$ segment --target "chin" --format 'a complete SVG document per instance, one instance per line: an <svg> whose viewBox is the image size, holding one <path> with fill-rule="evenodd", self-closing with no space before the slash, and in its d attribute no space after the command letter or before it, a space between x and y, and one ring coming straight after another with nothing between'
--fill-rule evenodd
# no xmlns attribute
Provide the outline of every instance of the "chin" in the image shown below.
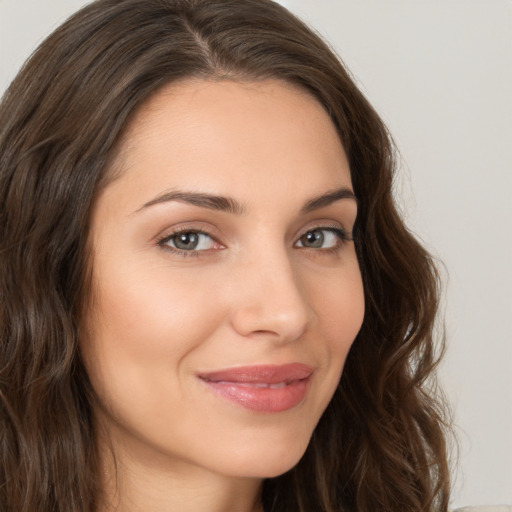
<svg viewBox="0 0 512 512"><path fill-rule="evenodd" d="M289 443L284 443L279 446L272 444L256 450L251 453L237 453L230 457L230 467L225 467L223 472L230 476L235 476L264 479L277 477L289 471L298 464L305 452L309 442L305 442L291 447Z"/></svg>

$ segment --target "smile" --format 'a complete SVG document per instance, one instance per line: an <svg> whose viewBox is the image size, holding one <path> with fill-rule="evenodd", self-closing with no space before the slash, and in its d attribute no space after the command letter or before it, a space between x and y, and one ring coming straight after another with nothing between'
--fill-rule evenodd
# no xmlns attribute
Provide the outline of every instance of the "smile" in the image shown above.
<svg viewBox="0 0 512 512"><path fill-rule="evenodd" d="M200 374L199 378L212 390L221 397L237 405L253 411L271 413L283 412L299 405L305 398L309 389L309 385L313 371L312 367L299 363L294 363L280 366L272 365L263 366L241 367Z"/></svg>

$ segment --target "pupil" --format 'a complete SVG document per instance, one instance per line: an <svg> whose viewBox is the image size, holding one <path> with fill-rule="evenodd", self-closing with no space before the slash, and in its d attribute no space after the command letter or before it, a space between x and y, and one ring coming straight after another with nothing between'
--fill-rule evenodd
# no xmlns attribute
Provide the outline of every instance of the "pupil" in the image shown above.
<svg viewBox="0 0 512 512"><path fill-rule="evenodd" d="M303 244L308 246L311 247L318 248L322 247L324 240L324 236L322 231L320 230L316 230L307 233L304 238Z"/></svg>
<svg viewBox="0 0 512 512"><path fill-rule="evenodd" d="M198 243L198 238L199 238L197 233L183 233L176 236L175 245L178 249L188 250L192 250L196 248Z"/></svg>

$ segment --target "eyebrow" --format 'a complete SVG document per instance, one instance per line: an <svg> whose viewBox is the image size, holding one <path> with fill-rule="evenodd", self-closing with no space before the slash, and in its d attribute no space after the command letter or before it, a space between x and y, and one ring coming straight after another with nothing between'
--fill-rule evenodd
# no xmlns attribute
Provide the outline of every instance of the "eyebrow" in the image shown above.
<svg viewBox="0 0 512 512"><path fill-rule="evenodd" d="M160 195L146 203L135 212L138 212L154 205L174 201L182 202L209 209L240 215L246 213L246 209L245 205L232 198L204 193L181 191L169 191ZM305 214L328 206L338 201L345 199L358 201L353 191L346 187L342 187L327 192L311 199L306 202L299 212Z"/></svg>
<svg viewBox="0 0 512 512"><path fill-rule="evenodd" d="M202 193L179 191L169 191L171 192L166 192L146 203L137 211L140 211L151 206L158 204L172 201L176 201L188 203L200 207L240 215L246 212L245 206L232 198Z"/></svg>
<svg viewBox="0 0 512 512"><path fill-rule="evenodd" d="M341 200L348 199L355 201L357 205L357 199L353 191L346 187L342 187L337 189L332 190L320 195L310 200L303 206L301 210L301 214L306 214L311 212L328 206L336 202Z"/></svg>

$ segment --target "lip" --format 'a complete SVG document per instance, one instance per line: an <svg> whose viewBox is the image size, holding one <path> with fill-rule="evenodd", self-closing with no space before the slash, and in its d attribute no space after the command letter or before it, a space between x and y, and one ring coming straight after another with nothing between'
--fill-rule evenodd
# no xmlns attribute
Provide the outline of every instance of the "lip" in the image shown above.
<svg viewBox="0 0 512 512"><path fill-rule="evenodd" d="M286 411L300 404L305 398L308 392L313 369L311 366L300 363L292 363L283 365L265 365L238 367L198 374L198 377L211 389L219 395L229 401L252 411L274 413Z"/></svg>

